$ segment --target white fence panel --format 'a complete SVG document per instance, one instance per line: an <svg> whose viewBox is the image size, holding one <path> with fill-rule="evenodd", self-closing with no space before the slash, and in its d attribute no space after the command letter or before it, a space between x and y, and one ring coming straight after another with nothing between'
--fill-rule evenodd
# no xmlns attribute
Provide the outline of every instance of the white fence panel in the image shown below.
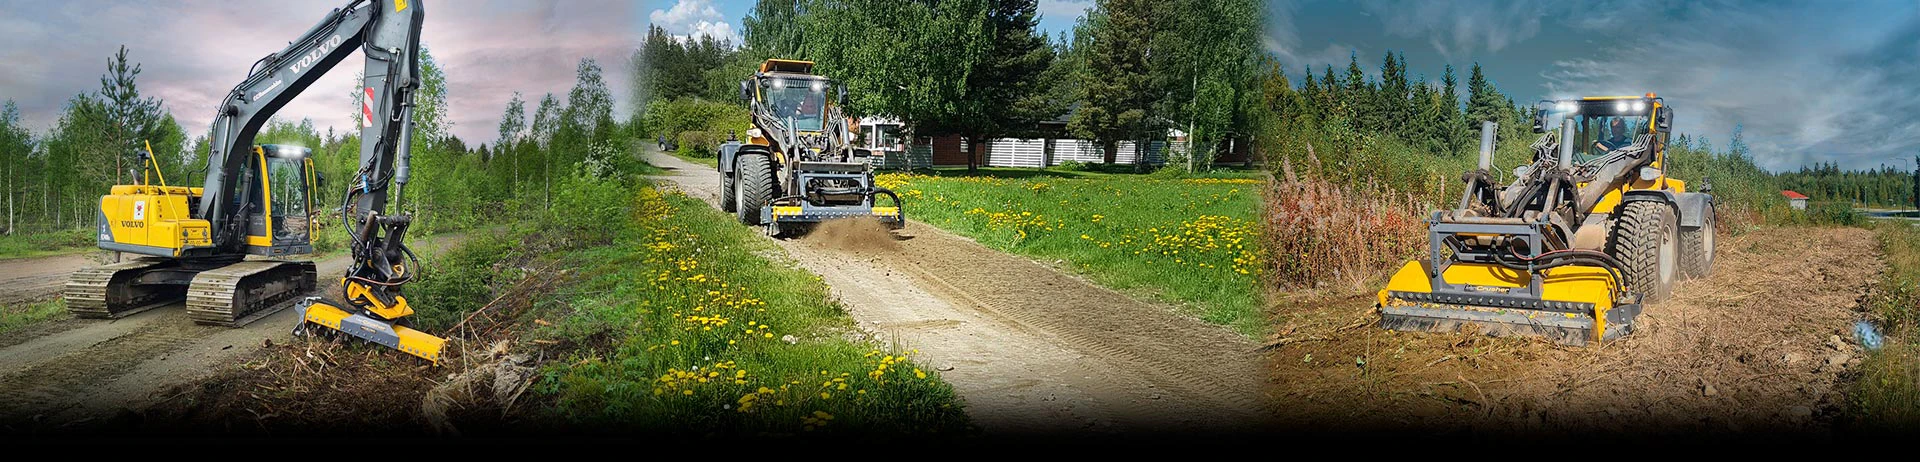
<svg viewBox="0 0 1920 462"><path fill-rule="evenodd" d="M1093 141L1077 139L1053 139L1054 153L1051 161L1052 165L1058 165L1066 161L1075 161L1083 163L1099 163L1104 161L1100 147Z"/></svg>
<svg viewBox="0 0 1920 462"><path fill-rule="evenodd" d="M1005 138L991 140L987 165L997 167L1043 167L1045 148L1045 139L1018 139Z"/></svg>

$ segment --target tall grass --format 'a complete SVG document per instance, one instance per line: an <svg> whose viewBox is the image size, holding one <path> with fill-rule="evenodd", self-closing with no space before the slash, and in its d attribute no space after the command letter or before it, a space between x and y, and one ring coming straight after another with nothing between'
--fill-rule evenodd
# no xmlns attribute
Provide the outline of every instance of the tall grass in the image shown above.
<svg viewBox="0 0 1920 462"><path fill-rule="evenodd" d="M1259 194L1264 181L1246 172L1218 172L1194 176L1114 174L1074 171L989 168L970 175L963 170L941 170L928 174L881 174L878 183L901 194L909 218L972 238L989 247L1042 260L1058 260L1104 286L1145 295L1182 306L1206 321L1230 326L1251 337L1265 329L1259 310L1259 279L1262 268L1257 221Z"/></svg>
<svg viewBox="0 0 1920 462"><path fill-rule="evenodd" d="M1374 181L1357 184L1337 184L1318 175L1297 173L1289 160L1282 160L1282 176L1270 184L1266 191L1268 209L1263 221L1266 250L1271 254L1270 282L1275 289L1286 290L1326 288L1344 291L1360 291L1424 249L1426 242L1424 218L1429 209L1411 194L1400 192Z"/></svg>
<svg viewBox="0 0 1920 462"><path fill-rule="evenodd" d="M1868 301L1869 316L1881 323L1887 344L1881 349L1869 353L1856 371L1859 375L1848 392L1849 411L1856 429L1906 435L1920 429L1920 230L1903 221L1880 224L1877 231L1887 268L1882 278L1871 292Z"/></svg>

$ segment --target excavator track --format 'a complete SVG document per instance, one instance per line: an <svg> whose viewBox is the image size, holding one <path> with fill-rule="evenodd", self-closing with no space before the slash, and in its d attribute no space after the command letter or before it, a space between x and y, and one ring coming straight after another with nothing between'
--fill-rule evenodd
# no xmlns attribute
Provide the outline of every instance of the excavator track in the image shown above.
<svg viewBox="0 0 1920 462"><path fill-rule="evenodd" d="M156 258L141 258L135 260L80 270L73 274L63 290L68 311L80 318L108 319L123 317L176 302L186 297L179 285L135 284L135 280L146 273L179 266L179 261Z"/></svg>
<svg viewBox="0 0 1920 462"><path fill-rule="evenodd" d="M187 311L195 324L239 327L293 305L293 301L315 289L317 268L312 261L243 261L227 266L202 272L195 277L187 291Z"/></svg>

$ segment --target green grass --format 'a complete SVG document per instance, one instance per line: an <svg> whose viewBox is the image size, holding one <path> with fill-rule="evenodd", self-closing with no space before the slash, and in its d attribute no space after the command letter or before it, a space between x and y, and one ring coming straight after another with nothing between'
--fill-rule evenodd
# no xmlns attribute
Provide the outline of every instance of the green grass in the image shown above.
<svg viewBox="0 0 1920 462"><path fill-rule="evenodd" d="M13 306L0 306L0 335L25 326L51 319L65 312L64 300L59 298Z"/></svg>
<svg viewBox="0 0 1920 462"><path fill-rule="evenodd" d="M1868 300L1869 314L1883 327L1887 346L1868 354L1858 369L1859 374L1848 393L1849 410L1855 427L1868 432L1909 433L1920 429L1920 230L1906 223L1886 223L1876 227L1887 268Z"/></svg>
<svg viewBox="0 0 1920 462"><path fill-rule="evenodd" d="M1046 261L1059 260L1104 286L1177 304L1206 321L1229 326L1250 337L1265 331L1257 280L1261 268L1256 225L1261 183L1256 172L1218 172L1185 179L1172 172L1144 175L1075 171L985 168L971 175L962 170L941 170L920 174L880 174L878 183L901 194L908 217L972 238L993 248Z"/></svg>
<svg viewBox="0 0 1920 462"><path fill-rule="evenodd" d="M780 250L699 200L646 187L634 190L631 209L610 243L560 255L561 266L584 277L540 302L536 313L553 322L532 336L581 345L573 354L550 362L537 389L555 400L559 416L582 426L599 429L631 429L693 435L730 434L740 435L828 433L967 433L967 420L953 391L932 369L908 361L913 352L890 351L878 344L842 336L856 328L816 275L768 259ZM482 243L479 252L499 254L514 243Z"/></svg>
<svg viewBox="0 0 1920 462"><path fill-rule="evenodd" d="M0 235L0 259L24 258L75 253L82 252L95 248L95 239L91 228L76 228L66 230L20 234L8 236Z"/></svg>

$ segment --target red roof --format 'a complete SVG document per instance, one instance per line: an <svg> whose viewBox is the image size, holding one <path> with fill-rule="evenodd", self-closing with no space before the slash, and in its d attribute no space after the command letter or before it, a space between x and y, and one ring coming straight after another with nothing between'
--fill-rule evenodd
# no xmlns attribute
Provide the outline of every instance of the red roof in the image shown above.
<svg viewBox="0 0 1920 462"><path fill-rule="evenodd" d="M1794 191L1788 190L1782 191L1782 195L1790 199L1795 199L1800 200L1809 199L1809 197L1803 194Z"/></svg>

